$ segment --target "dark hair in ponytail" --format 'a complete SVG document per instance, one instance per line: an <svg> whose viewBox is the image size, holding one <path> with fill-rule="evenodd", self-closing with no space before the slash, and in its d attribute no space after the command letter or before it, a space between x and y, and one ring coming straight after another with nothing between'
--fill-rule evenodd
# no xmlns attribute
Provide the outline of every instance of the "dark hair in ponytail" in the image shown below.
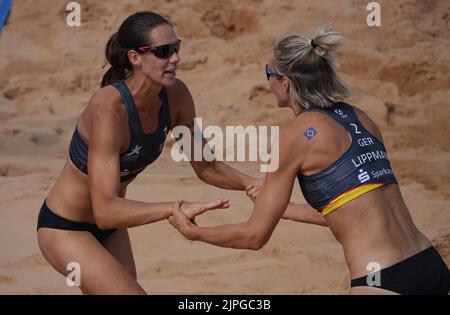
<svg viewBox="0 0 450 315"><path fill-rule="evenodd" d="M142 45L150 45L152 44L148 34L154 27L166 24L171 25L168 20L156 13L143 11L145 12L138 12L128 17L120 26L118 32L114 33L108 41L105 50L106 59L111 66L108 71L104 74L101 84L101 87L111 84L117 80L124 79L133 72L133 67L128 57L128 51Z"/></svg>

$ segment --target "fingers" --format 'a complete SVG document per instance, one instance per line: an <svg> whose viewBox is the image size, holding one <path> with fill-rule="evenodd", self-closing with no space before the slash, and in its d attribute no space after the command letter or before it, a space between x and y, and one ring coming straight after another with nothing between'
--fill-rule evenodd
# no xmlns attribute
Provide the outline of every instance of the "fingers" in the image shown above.
<svg viewBox="0 0 450 315"><path fill-rule="evenodd" d="M250 184L245 187L246 192L253 188L254 187L256 186L254 184Z"/></svg>
<svg viewBox="0 0 450 315"><path fill-rule="evenodd" d="M192 237L190 233L190 230L191 226L195 226L197 225L194 220L193 222L188 219L185 215L181 209L175 209L173 215L168 217L167 219L170 224L181 233L184 237L188 239L192 239Z"/></svg>
<svg viewBox="0 0 450 315"><path fill-rule="evenodd" d="M259 190L259 187L255 187L251 189L246 193L251 196L256 196L259 192L260 188Z"/></svg>
<svg viewBox="0 0 450 315"><path fill-rule="evenodd" d="M172 217L174 221L180 222L181 221L185 221L189 220L185 213L184 212L181 208L182 207L177 207L173 212L171 217Z"/></svg>
<svg viewBox="0 0 450 315"><path fill-rule="evenodd" d="M192 220L193 219L197 216L202 214L207 211L217 209L222 209L229 208L230 204L228 199L222 198L224 199L219 199L209 202L196 202L192 203L186 202L185 205L186 207L181 209L184 213L188 219Z"/></svg>
<svg viewBox="0 0 450 315"><path fill-rule="evenodd" d="M229 200L227 199L220 199L207 203L201 207L200 208L201 211L214 210L212 209L228 208L229 206Z"/></svg>
<svg viewBox="0 0 450 315"><path fill-rule="evenodd" d="M251 184L251 185L246 186L245 190L246 190L247 195L251 194L255 194L254 193L259 191L259 189L260 191L262 186L255 185Z"/></svg>
<svg viewBox="0 0 450 315"><path fill-rule="evenodd" d="M170 224L179 230L183 226L189 225L189 219L185 214L180 208L175 208L172 214L172 215L167 218Z"/></svg>
<svg viewBox="0 0 450 315"><path fill-rule="evenodd" d="M246 188L246 193L249 198L253 201L255 201L259 192L261 188L262 187L258 186L251 184L253 185L248 185Z"/></svg>

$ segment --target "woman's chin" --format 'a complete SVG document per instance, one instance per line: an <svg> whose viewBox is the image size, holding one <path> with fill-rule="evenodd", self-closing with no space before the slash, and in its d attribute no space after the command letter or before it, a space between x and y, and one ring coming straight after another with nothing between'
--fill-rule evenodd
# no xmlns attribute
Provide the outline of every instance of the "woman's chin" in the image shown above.
<svg viewBox="0 0 450 315"><path fill-rule="evenodd" d="M174 85L176 82L176 78L175 76L171 77L173 76L169 77L167 77L162 80L162 85L167 86L169 87Z"/></svg>

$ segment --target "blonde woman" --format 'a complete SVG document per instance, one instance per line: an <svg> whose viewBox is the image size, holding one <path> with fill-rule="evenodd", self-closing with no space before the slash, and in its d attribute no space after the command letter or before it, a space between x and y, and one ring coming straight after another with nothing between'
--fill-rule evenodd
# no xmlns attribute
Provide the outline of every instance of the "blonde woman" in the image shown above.
<svg viewBox="0 0 450 315"><path fill-rule="evenodd" d="M351 94L336 72L337 62L334 53L342 42L342 35L328 28L321 27L312 39L305 36L295 35L284 38L275 47L265 70L270 87L276 97L279 107L289 107L296 117L279 134L279 167L277 171L267 174L262 187L248 185L247 194L255 200L254 210L250 218L244 223L205 228L196 226L179 210L168 220L188 239L202 241L223 247L259 249L268 241L280 218L285 218L303 222L328 226L342 246L351 277L351 294L448 294L450 289L450 273L440 255L414 223L403 199L389 161L380 131L368 115L361 110L344 102ZM308 204L302 205L288 203L296 177ZM368 281L367 266L372 262L377 262L381 268L380 283Z"/></svg>

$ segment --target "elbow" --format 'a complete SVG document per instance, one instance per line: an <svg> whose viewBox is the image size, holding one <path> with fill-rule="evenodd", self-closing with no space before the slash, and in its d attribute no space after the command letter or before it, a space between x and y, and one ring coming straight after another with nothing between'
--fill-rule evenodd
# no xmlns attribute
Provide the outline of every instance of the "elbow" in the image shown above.
<svg viewBox="0 0 450 315"><path fill-rule="evenodd" d="M252 243L249 247L248 249L256 251L260 250L264 245L265 244L259 243Z"/></svg>
<svg viewBox="0 0 450 315"><path fill-rule="evenodd" d="M267 243L271 236L271 232L267 231L259 225L256 224L256 222L250 220L245 223L241 225L240 233L244 240L244 245L240 248L244 248L252 250L260 250Z"/></svg>
<svg viewBox="0 0 450 315"><path fill-rule="evenodd" d="M254 233L250 239L249 245L249 249L257 251L258 250L259 250L266 245L269 239L267 236L259 233Z"/></svg>
<svg viewBox="0 0 450 315"><path fill-rule="evenodd" d="M101 230L108 230L116 228L116 226L109 220L105 219L101 219L99 220L96 216L96 223L97 227Z"/></svg>
<svg viewBox="0 0 450 315"><path fill-rule="evenodd" d="M94 215L96 224L99 229L103 230L107 230L112 229L117 227L113 224L113 221L104 213L107 211L103 210L96 210L98 211L94 211Z"/></svg>
<svg viewBox="0 0 450 315"><path fill-rule="evenodd" d="M95 222L98 228L102 230L107 230L111 229L116 228L113 218L111 216L110 206L107 205L110 203L93 203L93 211Z"/></svg>

